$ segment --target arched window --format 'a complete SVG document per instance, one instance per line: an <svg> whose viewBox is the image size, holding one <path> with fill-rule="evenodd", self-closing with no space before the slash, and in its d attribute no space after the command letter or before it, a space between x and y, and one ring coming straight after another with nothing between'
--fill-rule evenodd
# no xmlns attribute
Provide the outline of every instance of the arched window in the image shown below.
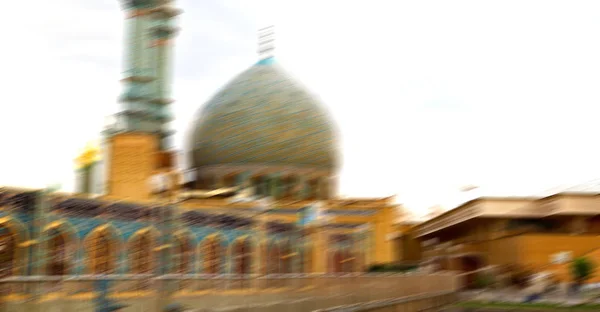
<svg viewBox="0 0 600 312"><path fill-rule="evenodd" d="M49 234L50 238L48 242L48 266L47 271L49 275L66 275L68 270L67 265L67 247L65 235L61 231L55 230L51 230Z"/></svg>
<svg viewBox="0 0 600 312"><path fill-rule="evenodd" d="M185 274L190 273L190 267L192 252L191 244L190 240L186 237L182 236L178 236L176 240L176 251L178 256L178 260L177 264L175 268L176 273L181 274Z"/></svg>
<svg viewBox="0 0 600 312"><path fill-rule="evenodd" d="M220 239L217 237L212 237L205 242L203 248L204 262L203 266L205 274L217 274L221 273L222 261L222 248Z"/></svg>
<svg viewBox="0 0 600 312"><path fill-rule="evenodd" d="M131 273L136 274L148 274L152 273L152 265L151 238L149 237L149 233L145 233L134 238L130 243L129 249L130 255L130 269Z"/></svg>
<svg viewBox="0 0 600 312"><path fill-rule="evenodd" d="M16 248L16 239L14 234L8 228L4 227L0 227L0 278L7 277L13 274L15 268Z"/></svg>

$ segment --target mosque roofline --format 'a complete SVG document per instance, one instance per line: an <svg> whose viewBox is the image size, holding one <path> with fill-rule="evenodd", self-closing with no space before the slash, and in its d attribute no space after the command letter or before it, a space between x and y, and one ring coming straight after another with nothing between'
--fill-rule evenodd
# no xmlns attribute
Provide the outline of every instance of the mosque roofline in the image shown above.
<svg viewBox="0 0 600 312"><path fill-rule="evenodd" d="M554 198L562 196L572 196L587 197L591 197L600 196L600 193L596 192L575 191L564 191L566 192L561 192L537 198L540 200L545 200Z"/></svg>
<svg viewBox="0 0 600 312"><path fill-rule="evenodd" d="M467 201L459 205L440 214L433 218L428 219L423 221L422 224L428 223L435 220L442 218L447 215L451 214L453 212L476 203L486 201L534 201L542 199L542 197L515 196L483 196L481 197L475 198Z"/></svg>
<svg viewBox="0 0 600 312"><path fill-rule="evenodd" d="M419 231L429 226L434 223L442 220L450 215L462 210L466 209L475 204L487 201L528 201L532 203L543 201L564 196L577 196L592 197L599 196L600 193L588 192L560 192L545 196L483 196L465 202L441 214L420 223L416 226ZM477 218L494 217L517 218L542 218L551 214L532 212L528 214L515 213L511 211L506 213L489 215L487 214L478 214L457 223L461 223L468 220ZM565 213L569 214L569 212L564 212ZM570 214L575 214L574 212Z"/></svg>
<svg viewBox="0 0 600 312"><path fill-rule="evenodd" d="M4 190L18 192L24 192L22 193L31 192L37 192L42 191L46 188L37 188L29 187L11 186L0 186L0 191Z"/></svg>

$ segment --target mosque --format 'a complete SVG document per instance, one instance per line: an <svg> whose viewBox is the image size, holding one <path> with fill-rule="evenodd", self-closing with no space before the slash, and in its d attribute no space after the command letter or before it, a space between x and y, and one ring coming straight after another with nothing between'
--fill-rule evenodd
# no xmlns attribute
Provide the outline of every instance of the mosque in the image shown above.
<svg viewBox="0 0 600 312"><path fill-rule="evenodd" d="M221 274L336 273L364 271L369 265L394 261L397 253L395 227L399 207L392 198L336 198L340 156L335 126L320 100L286 72L273 55L272 29L261 30L259 61L236 76L199 109L197 117L190 126L187 151L190 163L184 171L169 143L174 132L167 127L172 118L169 108L173 101L170 95L171 48L176 34L175 19L180 12L168 1L123 1L127 27L124 91L119 98L122 109L103 133L103 144L97 149L90 147L78 159L78 191L72 194L46 190L29 190L5 187L0 190L0 269L3 276L117 274ZM103 186L97 189L98 180Z"/></svg>

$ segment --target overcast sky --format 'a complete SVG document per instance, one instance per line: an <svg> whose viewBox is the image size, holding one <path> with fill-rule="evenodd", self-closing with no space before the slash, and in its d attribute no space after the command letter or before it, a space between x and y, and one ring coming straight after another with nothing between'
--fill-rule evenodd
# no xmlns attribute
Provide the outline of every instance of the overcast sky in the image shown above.
<svg viewBox="0 0 600 312"><path fill-rule="evenodd" d="M332 111L342 131L344 160L340 193L349 196L385 196L398 193L398 200L421 215L433 204L452 205L459 198L458 187L469 183L481 186L480 194L511 195L535 194L558 185L568 185L600 177L598 140L600 91L600 1L503 0L499 1L336 1L185 0L176 5L185 11L178 23L182 28L175 47L174 81L177 145L181 148L191 116L220 86L256 61L256 29L270 25L276 25L278 60L322 98ZM97 138L106 116L116 111L123 52L123 15L117 0L37 0L35 4L30 1L10 1L1 22L5 45L0 54L3 111L0 116L4 144L0 164L0 184L34 186L60 182L67 190L73 188L73 159L88 140Z"/></svg>

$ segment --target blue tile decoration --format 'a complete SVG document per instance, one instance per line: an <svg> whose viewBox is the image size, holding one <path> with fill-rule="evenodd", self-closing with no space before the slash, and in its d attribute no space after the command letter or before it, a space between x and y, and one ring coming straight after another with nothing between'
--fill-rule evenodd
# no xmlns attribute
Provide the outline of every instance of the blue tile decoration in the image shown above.
<svg viewBox="0 0 600 312"><path fill-rule="evenodd" d="M223 164L267 164L300 166L324 169L336 169L338 164L338 148L335 128L329 115L319 100L294 79L272 58L262 60L237 76L200 109L197 119L192 126L191 142L193 158L193 166L197 168L208 165Z"/></svg>

